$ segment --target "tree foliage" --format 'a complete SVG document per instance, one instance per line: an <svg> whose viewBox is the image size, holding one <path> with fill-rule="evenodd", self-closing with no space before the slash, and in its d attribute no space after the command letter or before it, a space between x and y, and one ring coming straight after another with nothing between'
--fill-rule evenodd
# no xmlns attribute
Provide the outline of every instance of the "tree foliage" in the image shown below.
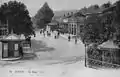
<svg viewBox="0 0 120 77"><path fill-rule="evenodd" d="M85 42L90 43L92 42L97 43L101 42L101 43L108 40L112 38L114 40L113 38L116 37L116 40L114 41L119 41L120 43L120 0L119 0L113 4L111 4L111 2L106 3L101 6L105 8L104 10L103 8L102 16L100 15L92 15L92 16L87 18L85 21L85 25L83 26L81 26L80 31L81 31L80 36L81 36L81 40L85 43Z"/></svg>
<svg viewBox="0 0 120 77"><path fill-rule="evenodd" d="M98 35L102 34L103 30L102 28L103 28L101 23L100 22L100 18L98 16L94 15L93 16L89 16L85 21L85 25L83 26L81 26L80 30L81 28L80 32L81 31L80 35L83 42L85 43L85 42L89 43L94 42L95 43L101 40L102 38L102 37Z"/></svg>
<svg viewBox="0 0 120 77"><path fill-rule="evenodd" d="M114 19L112 25L113 26L115 27L116 33L115 31L116 35L116 37L117 39L115 40L120 42L120 0L119 0L115 3L116 5L114 11L113 9Z"/></svg>
<svg viewBox="0 0 120 77"><path fill-rule="evenodd" d="M52 18L54 15L53 11L52 10L48 5L46 1L45 3L37 13L34 18L35 18L36 26L37 24L38 28L44 28L46 25L47 24L51 22Z"/></svg>
<svg viewBox="0 0 120 77"><path fill-rule="evenodd" d="M105 2L102 6L105 8L108 8L112 5L110 1L106 3Z"/></svg>
<svg viewBox="0 0 120 77"><path fill-rule="evenodd" d="M87 17L84 23L86 24L83 26L81 26L80 30L81 28L80 32L81 31L80 35L83 42L90 43L102 43L106 41L110 38L110 35L113 31L114 33L114 29L112 25L111 27L111 24L112 18L111 21L108 21L107 19L109 19L111 18L108 16L110 16L110 15L108 15L106 16L106 15L104 16L103 14L102 18L100 15L91 15ZM102 19L105 19L106 18L106 20L104 20ZM111 13L111 15L111 16L113 15ZM107 16L109 17L108 18L107 17Z"/></svg>
<svg viewBox="0 0 120 77"><path fill-rule="evenodd" d="M33 30L31 18L29 15L29 13L26 7L23 3L15 1L10 1L7 3L5 3L1 5L0 10L0 20L2 24L8 24L9 28L9 33L10 33L12 29L14 33L19 34L27 34L28 35L33 33Z"/></svg>
<svg viewBox="0 0 120 77"><path fill-rule="evenodd" d="M120 0L116 2L116 7L114 11L115 19L116 22L119 23L120 23Z"/></svg>
<svg viewBox="0 0 120 77"><path fill-rule="evenodd" d="M97 5L94 5L94 9L99 9L99 5L95 4Z"/></svg>

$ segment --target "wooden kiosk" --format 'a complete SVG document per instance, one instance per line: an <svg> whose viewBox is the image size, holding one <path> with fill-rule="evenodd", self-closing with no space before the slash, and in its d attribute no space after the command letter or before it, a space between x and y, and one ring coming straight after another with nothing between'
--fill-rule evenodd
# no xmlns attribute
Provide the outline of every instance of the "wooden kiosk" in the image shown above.
<svg viewBox="0 0 120 77"><path fill-rule="evenodd" d="M0 39L0 40L2 43L2 52L1 57L2 55L1 60L11 60L20 59L21 58L20 51L21 42L25 40L26 39L21 39L20 36L19 36L15 34L8 34L10 35L3 37L5 38Z"/></svg>
<svg viewBox="0 0 120 77"><path fill-rule="evenodd" d="M120 69L120 49L117 45L116 46L112 40L107 40L109 41L105 42L102 44L95 47L91 46L87 48L87 51L86 56L87 54L86 59L86 64L88 67L99 68L97 67L102 68L118 68L119 67Z"/></svg>

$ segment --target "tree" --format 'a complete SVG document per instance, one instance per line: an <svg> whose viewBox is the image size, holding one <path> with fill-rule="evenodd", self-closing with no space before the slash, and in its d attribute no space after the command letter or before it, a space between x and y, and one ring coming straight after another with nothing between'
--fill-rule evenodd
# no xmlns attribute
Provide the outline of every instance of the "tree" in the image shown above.
<svg viewBox="0 0 120 77"><path fill-rule="evenodd" d="M108 8L112 5L110 1L108 1L108 2L103 4L102 6L105 8Z"/></svg>
<svg viewBox="0 0 120 77"><path fill-rule="evenodd" d="M116 31L115 33L118 35L116 35L117 39L116 40L120 42L120 38L119 40L120 36L120 0L119 0L114 4L116 4L115 9L113 11L114 15L114 19L112 25L113 26L115 27Z"/></svg>
<svg viewBox="0 0 120 77"><path fill-rule="evenodd" d="M94 5L94 9L99 9L99 5L95 4L97 5Z"/></svg>
<svg viewBox="0 0 120 77"><path fill-rule="evenodd" d="M80 12L77 12L73 15L76 17L80 17L81 16L85 17L84 13L83 15L82 12L78 11Z"/></svg>
<svg viewBox="0 0 120 77"><path fill-rule="evenodd" d="M99 16L95 15L90 15L92 16L88 16L87 19L86 18L84 23L86 24L84 26L80 26L80 30L81 32L80 33L81 39L83 42L84 43L99 43L103 42L102 38L103 40L103 30L104 30L102 25L101 22L101 18L100 20Z"/></svg>
<svg viewBox="0 0 120 77"><path fill-rule="evenodd" d="M52 10L48 5L46 1L45 3L37 13L34 17L35 17L36 24L38 27L39 28L44 28L47 24L51 22L52 18L54 15L53 11Z"/></svg>
<svg viewBox="0 0 120 77"><path fill-rule="evenodd" d="M4 24L8 24L9 30L9 32L10 34L12 29L14 33L17 34L23 34L28 35L33 34L34 31L33 30L31 18L29 15L29 13L26 7L23 3L15 1L10 1L7 3L5 3L1 5L0 10L0 19L3 25Z"/></svg>
<svg viewBox="0 0 120 77"><path fill-rule="evenodd" d="M119 23L120 23L120 0L116 2L116 7L114 11L115 19L116 22Z"/></svg>

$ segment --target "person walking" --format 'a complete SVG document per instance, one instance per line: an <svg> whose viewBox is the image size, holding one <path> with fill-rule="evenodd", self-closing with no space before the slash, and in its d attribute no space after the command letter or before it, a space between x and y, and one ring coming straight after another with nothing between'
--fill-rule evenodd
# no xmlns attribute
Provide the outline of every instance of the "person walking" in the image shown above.
<svg viewBox="0 0 120 77"><path fill-rule="evenodd" d="M31 37L29 37L29 41L30 47L31 49Z"/></svg>
<svg viewBox="0 0 120 77"><path fill-rule="evenodd" d="M35 38L36 36L35 32L34 31L33 34Z"/></svg>
<svg viewBox="0 0 120 77"><path fill-rule="evenodd" d="M45 33L43 33L43 34L45 38Z"/></svg>
<svg viewBox="0 0 120 77"><path fill-rule="evenodd" d="M42 30L40 30L40 34L42 34Z"/></svg>
<svg viewBox="0 0 120 77"><path fill-rule="evenodd" d="M34 34L34 37L36 37L36 34Z"/></svg>
<svg viewBox="0 0 120 77"><path fill-rule="evenodd" d="M20 45L19 49L21 57L23 58L24 55L22 45Z"/></svg>
<svg viewBox="0 0 120 77"><path fill-rule="evenodd" d="M54 38L56 39L57 37L55 34Z"/></svg>
<svg viewBox="0 0 120 77"><path fill-rule="evenodd" d="M77 37L75 37L75 44L77 44Z"/></svg>
<svg viewBox="0 0 120 77"><path fill-rule="evenodd" d="M58 38L60 36L60 32L58 32Z"/></svg>
<svg viewBox="0 0 120 77"><path fill-rule="evenodd" d="M69 34L68 39L69 42L71 38Z"/></svg>

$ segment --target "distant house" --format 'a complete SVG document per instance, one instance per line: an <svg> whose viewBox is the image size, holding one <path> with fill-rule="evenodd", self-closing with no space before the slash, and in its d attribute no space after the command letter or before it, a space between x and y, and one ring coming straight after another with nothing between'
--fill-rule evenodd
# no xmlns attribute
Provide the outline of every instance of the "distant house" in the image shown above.
<svg viewBox="0 0 120 77"><path fill-rule="evenodd" d="M71 13L71 15L63 16L65 17L60 17L58 21L59 23L59 30L60 28L62 32L71 34L75 35L79 35L80 31L80 26L83 26L84 25L85 15L84 15L80 13L73 13L75 14Z"/></svg>
<svg viewBox="0 0 120 77"><path fill-rule="evenodd" d="M59 26L57 21L56 20L52 20L48 25L51 30L54 30L58 28L58 26Z"/></svg>
<svg viewBox="0 0 120 77"><path fill-rule="evenodd" d="M74 15L68 17L68 25L69 33L74 35L78 35L80 32L80 26L84 26L84 24L85 16L81 14L81 15L74 14Z"/></svg>

